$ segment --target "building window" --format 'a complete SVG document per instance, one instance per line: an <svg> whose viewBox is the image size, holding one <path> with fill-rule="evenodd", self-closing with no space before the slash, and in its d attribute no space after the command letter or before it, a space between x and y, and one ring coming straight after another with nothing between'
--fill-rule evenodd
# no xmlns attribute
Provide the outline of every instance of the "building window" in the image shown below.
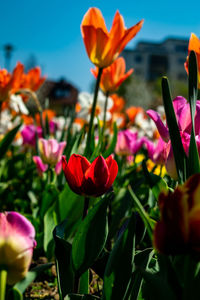
<svg viewBox="0 0 200 300"><path fill-rule="evenodd" d="M61 98L68 98L70 94L70 90L65 88L58 88L54 90L54 97L58 99Z"/></svg>
<svg viewBox="0 0 200 300"><path fill-rule="evenodd" d="M177 61L178 64L183 65L184 65L184 64L186 60L186 58L178 58Z"/></svg>
<svg viewBox="0 0 200 300"><path fill-rule="evenodd" d="M175 51L181 53L187 53L188 47L187 45L176 45L175 47Z"/></svg>
<svg viewBox="0 0 200 300"><path fill-rule="evenodd" d="M137 63L141 63L142 62L142 58L141 55L137 55L134 57L134 61Z"/></svg>
<svg viewBox="0 0 200 300"><path fill-rule="evenodd" d="M149 61L148 78L150 80L155 80L160 77L167 74L169 65L168 58L167 56L161 55L150 55L149 57Z"/></svg>

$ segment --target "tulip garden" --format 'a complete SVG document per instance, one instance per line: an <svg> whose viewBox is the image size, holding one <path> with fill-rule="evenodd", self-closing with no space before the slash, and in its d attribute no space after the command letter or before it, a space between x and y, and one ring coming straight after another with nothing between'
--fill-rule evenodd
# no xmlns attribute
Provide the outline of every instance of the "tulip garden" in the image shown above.
<svg viewBox="0 0 200 300"><path fill-rule="evenodd" d="M125 47L143 27L143 20L127 29L120 13L116 12L110 32L106 27L103 17L99 9L91 7L82 18L81 33L87 54L94 67L91 71L95 80L94 93L79 92L76 106L67 107L64 115L58 115L47 107L43 107L38 99L37 92L45 80L38 66L25 73L23 64L19 62L10 74L6 69L0 69L0 192L1 196L0 229L0 300L37 299L54 299L71 300L75 299L130 300L175 300L200 299L200 165L199 161L200 145L200 102L198 98L200 59L200 40L192 33L190 38L184 67L188 75L188 99L178 95L172 100L169 80L165 77L161 78L163 105L146 111L141 107L127 106L124 98L119 96L117 92L122 83L133 73L132 69L127 71L124 59L119 55ZM30 98L34 104L34 109L29 109Z"/></svg>

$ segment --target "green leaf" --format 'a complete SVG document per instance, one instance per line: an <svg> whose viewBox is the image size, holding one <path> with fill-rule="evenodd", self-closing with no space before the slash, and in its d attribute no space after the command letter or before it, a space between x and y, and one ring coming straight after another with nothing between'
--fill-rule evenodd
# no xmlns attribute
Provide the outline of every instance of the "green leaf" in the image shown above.
<svg viewBox="0 0 200 300"><path fill-rule="evenodd" d="M81 132L72 136L72 135L69 130L67 140L67 145L65 149L64 154L66 155L66 159L68 160L70 156L74 153L77 153L78 152L78 148L79 146L84 133L84 126L83 129L80 131Z"/></svg>
<svg viewBox="0 0 200 300"><path fill-rule="evenodd" d="M152 257L154 253L155 252L151 249L146 249L142 251L141 251L135 255L134 261L135 267L130 283L129 290L130 288L130 294L128 292L125 299L136 300L138 299L140 293L143 280L142 273L141 275L140 269L145 270L147 269ZM130 295L130 299L129 296L129 294Z"/></svg>
<svg viewBox="0 0 200 300"><path fill-rule="evenodd" d="M48 209L58 198L59 192L55 185L53 184L49 184L45 186L45 190L43 191L41 199L41 203L39 213L40 213L40 217L42 220L44 216Z"/></svg>
<svg viewBox="0 0 200 300"><path fill-rule="evenodd" d="M85 270L87 271L81 275L79 285L79 293L82 294L88 294L89 292L89 270Z"/></svg>
<svg viewBox="0 0 200 300"><path fill-rule="evenodd" d="M81 196L76 194L69 188L68 184L66 184L63 189L59 196L58 206L59 208L59 221L61 222L67 218L67 222L65 230L65 237L69 237L73 231L73 229L77 226L80 221L82 215L84 204L84 197Z"/></svg>
<svg viewBox="0 0 200 300"><path fill-rule="evenodd" d="M127 227L121 235L116 242L114 247L109 257L105 272L104 278L103 295L102 299L105 300L109 299L110 300L120 299L123 300L133 269L133 263L135 248L135 218L133 214L130 219Z"/></svg>
<svg viewBox="0 0 200 300"><path fill-rule="evenodd" d="M153 300L177 300L177 299L173 291L169 285L162 277L157 274L159 273L153 273L155 274L145 271L141 271L143 277L145 281L145 291L144 299Z"/></svg>
<svg viewBox="0 0 200 300"><path fill-rule="evenodd" d="M10 289L8 293L8 298L6 295L6 300L12 300L10 299L15 300L23 300L23 296L17 288L14 287Z"/></svg>
<svg viewBox="0 0 200 300"><path fill-rule="evenodd" d="M67 295L64 299L65 300L93 300L97 299L95 300L99 299L100 300L100 298L95 296L89 295L72 294L71 294Z"/></svg>
<svg viewBox="0 0 200 300"><path fill-rule="evenodd" d="M55 253L56 259L57 273L58 285L60 293L63 299L68 293L69 293L73 291L74 281L74 275L70 261L72 245L69 243L64 239L65 230L67 222L67 220L66 220L60 224L56 226L53 232L53 235L55 243Z"/></svg>
<svg viewBox="0 0 200 300"><path fill-rule="evenodd" d="M93 263L97 258L101 252L105 244L107 236L108 231L107 216L107 208L110 197L106 196L98 202L92 209L90 209L88 214L79 226L78 230L74 238L72 246L72 258L74 269L78 274L79 276L87 270Z"/></svg>
<svg viewBox="0 0 200 300"><path fill-rule="evenodd" d="M130 209L132 204L132 199L131 201L130 197L126 187L122 188L121 188L116 195L114 201L112 201L112 208L113 214L111 220L111 224L110 222L109 227L108 240L111 240L117 233L119 229L119 227L123 219L127 214Z"/></svg>
<svg viewBox="0 0 200 300"><path fill-rule="evenodd" d="M45 215L44 216L44 244L43 246L48 258L51 259L53 255L54 248L53 237L53 230L57 224L56 204L57 203L54 203L47 211Z"/></svg>
<svg viewBox="0 0 200 300"><path fill-rule="evenodd" d="M175 160L178 177L180 182L184 182L186 179L186 172L187 158L183 147L179 129L178 126L175 113L174 110L170 92L169 85L167 77L163 77L162 80L162 88L163 100L165 111L167 123L169 130L170 138L172 146L174 158Z"/></svg>
<svg viewBox="0 0 200 300"><path fill-rule="evenodd" d="M110 144L108 148L109 149L106 149L103 153L103 157L107 158L105 157L107 157L114 152L115 147L117 142L117 135L118 131L117 127L116 122L114 122L113 129L114 133Z"/></svg>
<svg viewBox="0 0 200 300"><path fill-rule="evenodd" d="M152 220L144 209L140 201L135 194L132 189L131 186L128 186L128 189L133 201L135 208L138 212L140 216L144 223L150 238L152 241L152 234L154 226L155 225L153 220Z"/></svg>
<svg viewBox="0 0 200 300"><path fill-rule="evenodd" d="M194 121L196 109L196 103L198 91L198 77L197 79L198 74L197 67L198 69L196 55L194 51L191 51L189 57L189 97L190 109L192 124L191 136L189 149L188 168L187 176L189 177L191 175L200 172L200 167L199 156L196 143L195 136L195 126Z"/></svg>
<svg viewBox="0 0 200 300"><path fill-rule="evenodd" d="M22 124L21 123L15 127L5 135L3 139L1 140L0 145L0 158L1 160L3 156L4 156L8 149L15 137L15 136L17 133Z"/></svg>
<svg viewBox="0 0 200 300"><path fill-rule="evenodd" d="M149 172L146 165L145 161L143 159L142 163L143 171L146 179L148 183L152 190L153 194L156 200L158 197L161 191L167 191L168 189L167 183L164 180L164 179L159 176Z"/></svg>

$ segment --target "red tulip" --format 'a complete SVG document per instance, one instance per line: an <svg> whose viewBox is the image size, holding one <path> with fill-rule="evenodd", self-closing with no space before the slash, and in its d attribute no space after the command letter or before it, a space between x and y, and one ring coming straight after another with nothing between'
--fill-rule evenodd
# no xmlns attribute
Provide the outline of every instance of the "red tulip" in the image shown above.
<svg viewBox="0 0 200 300"><path fill-rule="evenodd" d="M110 156L105 159L101 156L99 156L91 163L83 156L74 154L69 158L68 164L64 156L62 159L63 170L65 174L66 179L71 189L76 193L81 195L97 197L105 193L112 185L117 175L118 170L118 166L115 160Z"/></svg>

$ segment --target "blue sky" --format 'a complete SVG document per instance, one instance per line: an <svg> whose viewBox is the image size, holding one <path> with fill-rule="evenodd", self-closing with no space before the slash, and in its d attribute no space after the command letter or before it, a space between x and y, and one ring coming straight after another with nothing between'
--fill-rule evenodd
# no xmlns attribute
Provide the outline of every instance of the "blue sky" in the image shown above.
<svg viewBox="0 0 200 300"><path fill-rule="evenodd" d="M133 47L138 41L143 40L160 41L169 36L189 38L191 32L194 32L198 37L200 33L199 8L200 8L199 1L177 1L173 0L161 1L149 1L145 0L135 1L130 1L126 0L120 1L91 1L85 0L79 1L73 0L28 0L10 0L1 2L1 7L0 26L1 30L0 47L0 68L4 67L4 62L3 45L9 43L13 44L15 48L11 62L11 67L14 67L17 61L26 62L31 54L36 57L38 65L41 66L43 74L52 79L57 79L64 77L76 86L81 90L89 90L93 78L90 69L92 66L86 54L80 31L80 26L83 16L89 7L94 6L100 8L105 19L108 29L110 29L113 17L117 8L124 17L126 27L130 27L137 23L141 18L145 20L143 27L134 40L128 44L129 48Z"/></svg>

